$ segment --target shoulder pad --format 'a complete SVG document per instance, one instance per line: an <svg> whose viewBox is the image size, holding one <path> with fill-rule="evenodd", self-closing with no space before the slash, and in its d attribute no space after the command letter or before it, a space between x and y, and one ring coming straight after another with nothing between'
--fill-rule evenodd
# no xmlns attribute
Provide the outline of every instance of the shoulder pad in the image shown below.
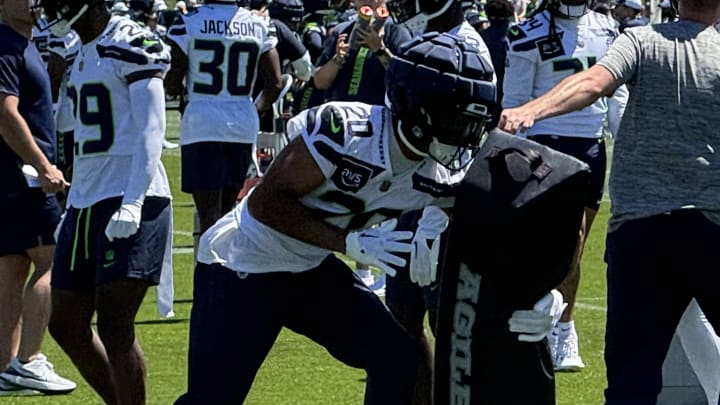
<svg viewBox="0 0 720 405"><path fill-rule="evenodd" d="M163 63L169 64L170 60L169 48L162 41L158 36L149 30L128 19L118 24L114 35L106 41L100 41L97 46L98 55L102 58L109 58L140 65Z"/></svg>
<svg viewBox="0 0 720 405"><path fill-rule="evenodd" d="M342 110L328 104L310 109L307 115L307 128L311 130L310 135L323 135L341 147L344 146L345 130L345 117Z"/></svg>

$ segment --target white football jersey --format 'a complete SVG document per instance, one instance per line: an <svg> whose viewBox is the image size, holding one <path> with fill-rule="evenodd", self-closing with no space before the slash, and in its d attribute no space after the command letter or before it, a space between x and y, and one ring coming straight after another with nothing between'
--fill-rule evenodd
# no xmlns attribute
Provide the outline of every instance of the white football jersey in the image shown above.
<svg viewBox="0 0 720 405"><path fill-rule="evenodd" d="M618 34L616 26L612 18L592 11L577 19L567 19L554 17L557 37L550 36L550 12L546 10L518 25L511 27L508 33L508 49L506 70L503 89L504 93L503 108L516 107L544 94L566 77L586 69L595 64L604 55ZM603 120L607 111L606 98L600 98L596 102L581 110L538 121L528 130L527 135L537 135L541 134L593 138L602 136Z"/></svg>
<svg viewBox="0 0 720 405"><path fill-rule="evenodd" d="M80 208L84 208L104 199L123 195L131 168L131 163L141 129L136 126L131 113L129 86L132 82L163 74L169 69L170 57L169 47L135 22L124 16L116 16L111 18L104 32L91 42L83 45L73 65L68 83L67 94L73 105L75 142L74 150L73 180L67 204ZM152 196L171 197L164 168L159 164L146 195Z"/></svg>
<svg viewBox="0 0 720 405"><path fill-rule="evenodd" d="M230 4L210 4L198 8L181 17L181 22L177 22L169 28L167 37L176 43L188 57L187 87L188 93L188 104L183 115L180 131L180 143L184 145L204 141L254 143L259 129L259 120L252 96L258 73L258 62L261 55L276 46L277 40L269 33L268 26L263 20L246 9Z"/></svg>
<svg viewBox="0 0 720 405"><path fill-rule="evenodd" d="M393 172L390 153L394 135L390 110L384 107L354 102L332 102L303 112L289 121L288 132L291 137L300 136L326 179L322 185L300 199L301 203L312 211L316 217L343 229L365 229L386 219L396 217L404 211L419 209L431 204L442 205L452 198L455 184L463 178L462 173L452 172L429 158L410 165L399 173ZM275 272L302 272L314 268L331 252L285 235L256 220L247 210L246 198L240 205L222 218L201 237L198 260L204 263L218 263L235 271L252 273Z"/></svg>

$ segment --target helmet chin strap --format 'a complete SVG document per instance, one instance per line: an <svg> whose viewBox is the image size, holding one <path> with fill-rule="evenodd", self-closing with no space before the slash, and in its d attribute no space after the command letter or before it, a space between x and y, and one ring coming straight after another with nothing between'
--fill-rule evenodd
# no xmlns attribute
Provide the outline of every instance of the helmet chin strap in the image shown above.
<svg viewBox="0 0 720 405"><path fill-rule="evenodd" d="M398 119L397 128L397 134L402 142L410 151L418 156L425 157L429 156L428 152L423 152L419 150L410 143L406 137L402 129L402 121Z"/></svg>

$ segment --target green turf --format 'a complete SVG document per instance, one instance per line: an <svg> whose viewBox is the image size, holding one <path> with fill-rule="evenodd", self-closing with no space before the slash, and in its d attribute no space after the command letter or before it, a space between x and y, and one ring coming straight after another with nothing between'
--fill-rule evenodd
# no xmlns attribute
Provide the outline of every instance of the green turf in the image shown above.
<svg viewBox="0 0 720 405"><path fill-rule="evenodd" d="M364 386L364 373L338 363L321 348L303 337L284 330L259 373L246 404L252 405L328 405L361 404ZM171 404L183 391L185 386L187 335L192 292L192 271L191 254L175 254L175 319L161 320L155 311L155 291L150 292L137 318L137 332L148 363L148 404ZM580 350L587 369L579 373L557 375L558 405L592 405L602 403L602 392L605 382L605 371L602 356L605 309L605 267L602 259L607 209L606 203L598 216L587 244L575 318L580 339ZM0 397L0 404L37 404L62 405L100 404L100 399L81 378L69 360L49 336L45 341L43 349L59 373L78 382L78 389L67 396ZM190 196L179 191L179 150L165 151L163 159L168 171L174 195L175 223L175 247L188 247L192 245L192 208ZM177 113L169 111L168 130L171 138L177 138ZM376 344L383 344L382 336L378 336Z"/></svg>

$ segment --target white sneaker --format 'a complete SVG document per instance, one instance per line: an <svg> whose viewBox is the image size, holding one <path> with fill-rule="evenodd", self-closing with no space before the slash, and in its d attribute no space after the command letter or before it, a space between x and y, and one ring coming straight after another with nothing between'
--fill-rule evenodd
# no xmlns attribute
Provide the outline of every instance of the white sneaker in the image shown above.
<svg viewBox="0 0 720 405"><path fill-rule="evenodd" d="M582 370L585 366L579 354L578 339L575 328L574 327L567 331L559 331L558 336L558 340L556 348L557 352L556 356L554 358L554 367L556 371L561 371L574 372Z"/></svg>
<svg viewBox="0 0 720 405"><path fill-rule="evenodd" d="M6 381L2 378L0 378L0 397L5 396L23 396L38 395L42 395L42 393L36 390L26 388L13 384L10 382Z"/></svg>
<svg viewBox="0 0 720 405"><path fill-rule="evenodd" d="M43 354L38 354L36 358L28 363L22 364L17 358L13 358L9 367L4 373L0 374L0 378L15 385L36 390L44 393L53 394L59 394L68 393L74 390L77 386L75 383L58 375L54 372L54 367Z"/></svg>

